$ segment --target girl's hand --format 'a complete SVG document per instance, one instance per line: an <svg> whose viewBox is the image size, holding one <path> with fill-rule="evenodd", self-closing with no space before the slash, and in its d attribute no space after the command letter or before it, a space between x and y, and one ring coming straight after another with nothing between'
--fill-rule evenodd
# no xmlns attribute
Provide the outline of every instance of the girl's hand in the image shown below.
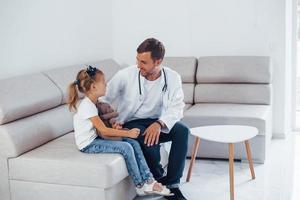
<svg viewBox="0 0 300 200"><path fill-rule="evenodd" d="M123 128L121 123L116 122L112 124L112 128L119 130L121 130Z"/></svg>
<svg viewBox="0 0 300 200"><path fill-rule="evenodd" d="M140 129L134 128L128 131L129 133L128 137L133 138L137 138L138 137L140 133Z"/></svg>

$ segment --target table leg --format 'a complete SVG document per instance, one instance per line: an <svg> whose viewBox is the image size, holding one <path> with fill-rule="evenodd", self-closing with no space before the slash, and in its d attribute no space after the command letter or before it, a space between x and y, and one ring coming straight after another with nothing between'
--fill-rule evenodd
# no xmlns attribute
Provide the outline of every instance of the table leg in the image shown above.
<svg viewBox="0 0 300 200"><path fill-rule="evenodd" d="M234 145L233 143L229 143L229 168L230 184L230 200L234 200Z"/></svg>
<svg viewBox="0 0 300 200"><path fill-rule="evenodd" d="M245 141L246 150L247 154L247 158L248 160L251 173L252 179L255 179L255 174L254 170L252 157L249 143L249 140Z"/></svg>
<svg viewBox="0 0 300 200"><path fill-rule="evenodd" d="M189 167L187 176L186 181L189 182L190 180L191 175L193 166L194 164L197 153L199 146L200 142L200 139L201 138L197 137L196 138L193 151L192 153L192 157L191 158Z"/></svg>

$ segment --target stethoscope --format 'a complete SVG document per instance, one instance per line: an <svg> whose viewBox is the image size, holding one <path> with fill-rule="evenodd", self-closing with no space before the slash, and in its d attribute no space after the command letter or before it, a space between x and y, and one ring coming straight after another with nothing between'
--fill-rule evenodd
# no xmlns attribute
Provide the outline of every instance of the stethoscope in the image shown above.
<svg viewBox="0 0 300 200"><path fill-rule="evenodd" d="M162 68L164 79L164 85L162 89L162 92L166 92L167 90L167 85L166 74L164 68ZM140 100L142 97L141 84L140 80L141 74L140 76L141 72L139 70L138 78L139 84L139 88Z"/></svg>

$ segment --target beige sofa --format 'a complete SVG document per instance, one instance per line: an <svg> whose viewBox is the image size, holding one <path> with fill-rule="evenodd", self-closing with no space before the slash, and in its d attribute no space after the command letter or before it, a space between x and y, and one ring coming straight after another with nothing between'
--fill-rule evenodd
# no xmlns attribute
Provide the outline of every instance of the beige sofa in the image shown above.
<svg viewBox="0 0 300 200"><path fill-rule="evenodd" d="M271 96L272 92L271 77L271 62L269 57L253 56L210 56L208 57L200 57L199 59L191 58L165 58L164 64L171 67L181 74L185 96L185 101L186 105L183 120L189 127L193 127L209 125L224 125L228 124L245 125L253 126L258 128L259 132L258 136L252 139L251 149L254 162L259 163L263 163L266 157L268 148L272 135L271 126L272 128L272 119ZM202 140L197 156L211 158L228 158L228 148L226 144L215 143ZM246 160L246 152L243 144L235 144L235 159ZM189 157L194 143L194 137L189 137Z"/></svg>
<svg viewBox="0 0 300 200"><path fill-rule="evenodd" d="M66 87L74 78L81 65L55 69L38 73L0 80L0 186L0 200L7 200L79 200L83 199L96 200L131 199L136 195L122 156L115 154L102 154L90 155L79 152L76 147L74 141L72 122L72 117L66 106ZM164 63L179 72L182 77L186 105L183 119L190 127L214 124L243 124L256 126L261 133L252 140L253 158L262 163L266 156L266 151L271 135L270 127L271 117L270 63L268 57L204 57L199 59L183 57L165 58ZM198 156L217 158L226 158L225 146L211 143L202 143ZM114 60L104 60L96 63L89 63L103 70L108 80L121 68ZM236 158L245 159L245 154L242 148L236 148ZM162 163L166 164L167 154L162 147ZM189 142L193 142L192 136Z"/></svg>

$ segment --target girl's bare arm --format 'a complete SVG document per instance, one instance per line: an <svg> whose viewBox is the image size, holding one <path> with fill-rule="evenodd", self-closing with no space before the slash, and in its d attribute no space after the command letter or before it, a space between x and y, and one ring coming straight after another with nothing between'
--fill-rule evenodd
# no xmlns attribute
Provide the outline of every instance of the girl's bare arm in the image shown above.
<svg viewBox="0 0 300 200"><path fill-rule="evenodd" d="M102 120L101 120L99 116L93 116L95 117L91 117L90 119L93 125L101 135L101 136L108 137L128 137L135 138L139 135L139 131L138 129L124 130L119 130L107 127L105 125Z"/></svg>

